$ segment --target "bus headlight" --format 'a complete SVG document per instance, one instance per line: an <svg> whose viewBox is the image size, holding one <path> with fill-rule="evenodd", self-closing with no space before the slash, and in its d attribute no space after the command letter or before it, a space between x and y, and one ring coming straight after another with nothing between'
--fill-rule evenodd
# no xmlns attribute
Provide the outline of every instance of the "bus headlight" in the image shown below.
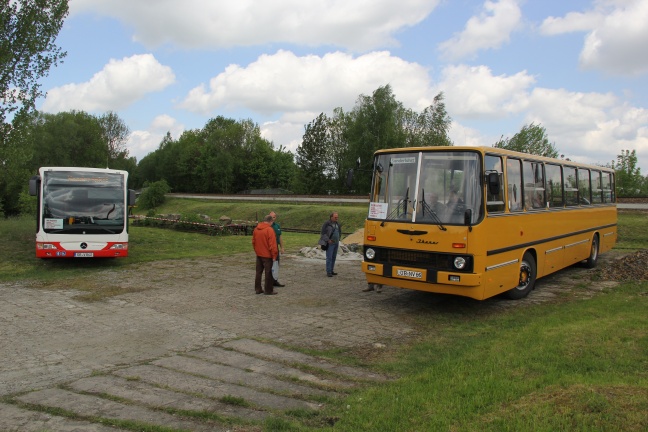
<svg viewBox="0 0 648 432"><path fill-rule="evenodd" d="M456 257L454 260L454 267L459 270L463 269L466 265L466 259L463 257Z"/></svg>
<svg viewBox="0 0 648 432"><path fill-rule="evenodd" d="M372 260L375 258L376 254L375 250L371 248L367 248L365 252L365 256L368 260Z"/></svg>

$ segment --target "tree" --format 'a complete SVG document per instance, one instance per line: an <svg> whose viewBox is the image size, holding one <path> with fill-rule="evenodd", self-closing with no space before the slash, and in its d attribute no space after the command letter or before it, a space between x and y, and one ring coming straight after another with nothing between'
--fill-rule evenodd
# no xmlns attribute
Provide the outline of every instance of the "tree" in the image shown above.
<svg viewBox="0 0 648 432"><path fill-rule="evenodd" d="M109 111L98 118L99 123L103 130L103 137L108 149L108 157L107 166L113 161L119 159L123 159L128 157L128 149L126 148L126 144L130 131L128 127L125 123L116 113Z"/></svg>
<svg viewBox="0 0 648 432"><path fill-rule="evenodd" d="M4 138L11 130L6 123L7 117L21 111L28 112L33 110L36 99L42 95L38 81L47 75L50 68L57 65L66 54L54 42L68 13L68 0L4 0L2 4L0 20L2 35L0 39L0 92L3 102L0 106L0 123L3 127L0 137Z"/></svg>
<svg viewBox="0 0 648 432"><path fill-rule="evenodd" d="M326 193L328 186L328 179L326 173L330 166L331 161L329 156L331 147L328 132L328 118L323 112L317 118L305 126L305 132L303 136L302 143L297 149L296 164L299 170L298 175L298 184L296 188L298 192L308 194L321 194Z"/></svg>
<svg viewBox="0 0 648 432"><path fill-rule="evenodd" d="M523 126L521 130L512 137L507 139L501 138L492 147L501 148L531 154L553 158L557 158L559 153L554 144L550 143L546 135L546 131L544 127L532 123Z"/></svg>
<svg viewBox="0 0 648 432"><path fill-rule="evenodd" d="M33 172L29 164L32 155L29 148L24 147L25 133L21 126L30 124L29 117L34 109L36 99L41 95L39 80L47 75L50 68L57 65L65 55L54 43L68 13L68 0L3 0L0 7L0 102L0 214L10 215L19 212L18 193L22 189Z"/></svg>
<svg viewBox="0 0 648 432"><path fill-rule="evenodd" d="M612 165L616 172L617 191L620 196L629 197L646 194L648 191L648 182L641 174L641 169L637 165L638 160L636 154L636 150L622 150L618 157L615 165L613 161Z"/></svg>
<svg viewBox="0 0 648 432"><path fill-rule="evenodd" d="M72 111L53 114L39 113L33 117L28 140L32 153L31 167L37 168L41 166L75 166L105 168L108 155L108 148L104 140L104 132L97 117L82 111Z"/></svg>

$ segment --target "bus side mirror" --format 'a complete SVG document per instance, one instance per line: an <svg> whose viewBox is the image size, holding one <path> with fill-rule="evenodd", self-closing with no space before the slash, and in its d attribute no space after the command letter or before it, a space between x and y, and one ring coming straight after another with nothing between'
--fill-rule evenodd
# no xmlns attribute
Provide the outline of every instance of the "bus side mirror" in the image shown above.
<svg viewBox="0 0 648 432"><path fill-rule="evenodd" d="M29 194L32 196L36 196L38 193L38 188L40 181L40 176L32 176L29 181Z"/></svg>
<svg viewBox="0 0 648 432"><path fill-rule="evenodd" d="M488 190L489 194L496 196L500 194L501 187L500 182L499 173L495 171L487 173L487 179Z"/></svg>
<svg viewBox="0 0 648 432"><path fill-rule="evenodd" d="M136 194L135 190L129 189L128 192L128 206L134 206L136 201Z"/></svg>

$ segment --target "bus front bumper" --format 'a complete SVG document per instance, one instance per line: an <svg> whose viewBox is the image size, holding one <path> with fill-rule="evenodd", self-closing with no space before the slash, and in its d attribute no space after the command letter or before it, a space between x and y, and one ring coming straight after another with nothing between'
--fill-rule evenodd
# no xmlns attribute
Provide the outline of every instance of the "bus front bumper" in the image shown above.
<svg viewBox="0 0 648 432"><path fill-rule="evenodd" d="M366 274L367 282L423 291L459 295L479 299L483 299L482 273L468 273L441 271L437 271L433 274L427 269L403 266L386 266L382 264L362 261L362 270Z"/></svg>
<svg viewBox="0 0 648 432"><path fill-rule="evenodd" d="M36 242L36 258L97 258L128 257L128 243L120 242L81 242L76 241L72 242Z"/></svg>

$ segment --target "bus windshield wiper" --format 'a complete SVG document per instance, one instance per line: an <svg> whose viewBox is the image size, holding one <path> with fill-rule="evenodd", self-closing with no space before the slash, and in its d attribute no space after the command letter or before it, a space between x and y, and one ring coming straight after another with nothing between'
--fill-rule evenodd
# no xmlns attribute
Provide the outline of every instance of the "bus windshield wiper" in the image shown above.
<svg viewBox="0 0 648 432"><path fill-rule="evenodd" d="M425 194L422 188L421 194L422 198L421 202L422 206L422 215L424 218L427 212L432 220L442 231L448 230L443 226L442 222L436 213L425 201Z"/></svg>
<svg viewBox="0 0 648 432"><path fill-rule="evenodd" d="M409 202L410 202L409 197L409 189L408 187L405 196L399 200L386 218L382 221L381 226L384 226L385 221L390 220L399 219L403 216L407 216L407 210ZM401 205L404 207L401 209Z"/></svg>

